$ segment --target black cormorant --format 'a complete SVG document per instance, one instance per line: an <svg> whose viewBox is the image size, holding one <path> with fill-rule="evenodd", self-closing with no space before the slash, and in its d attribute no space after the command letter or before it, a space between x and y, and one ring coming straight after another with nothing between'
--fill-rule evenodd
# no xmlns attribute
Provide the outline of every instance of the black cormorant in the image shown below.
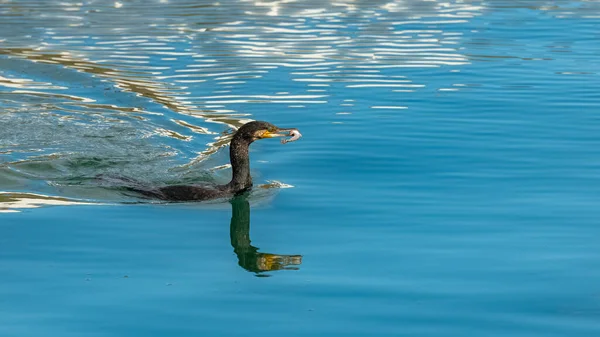
<svg viewBox="0 0 600 337"><path fill-rule="evenodd" d="M139 193L147 197L152 198L169 201L198 201L229 197L238 195L248 190L252 187L252 179L250 175L249 152L249 147L251 143L259 139L291 136L292 139L282 140L282 143L297 140L301 135L297 129L289 129L279 128L274 125L267 122L259 121L254 121L245 124L239 128L233 136L230 145L230 160L233 174L230 182L223 185L206 186L184 185L175 185L162 187L154 189L148 189L137 187L127 187L128 190Z"/></svg>

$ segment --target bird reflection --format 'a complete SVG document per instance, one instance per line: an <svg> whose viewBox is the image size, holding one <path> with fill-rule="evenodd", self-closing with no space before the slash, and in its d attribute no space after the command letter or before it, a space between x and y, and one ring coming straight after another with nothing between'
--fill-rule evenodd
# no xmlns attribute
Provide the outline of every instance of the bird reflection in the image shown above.
<svg viewBox="0 0 600 337"><path fill-rule="evenodd" d="M270 271L281 270L297 270L302 261L302 255L282 255L258 252L259 248L251 245L250 234L250 204L244 196L240 196L231 200L232 208L232 214L230 226L230 232L231 244L238 259L238 264L243 268L251 272L257 273L257 276L268 276L261 273Z"/></svg>

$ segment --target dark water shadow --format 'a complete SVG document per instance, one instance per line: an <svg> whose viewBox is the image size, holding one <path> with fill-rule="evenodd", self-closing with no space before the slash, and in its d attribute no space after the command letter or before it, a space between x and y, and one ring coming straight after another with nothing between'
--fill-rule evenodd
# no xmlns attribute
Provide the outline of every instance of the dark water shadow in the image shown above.
<svg viewBox="0 0 600 337"><path fill-rule="evenodd" d="M231 244L238 259L238 264L243 268L250 272L256 273L256 276L263 277L268 277L269 275L263 273L267 272L281 270L297 270L302 261L302 255L284 255L259 252L259 248L252 245L250 238L250 204L245 196L239 196L232 199L230 202L232 206L232 214L230 226L230 234Z"/></svg>

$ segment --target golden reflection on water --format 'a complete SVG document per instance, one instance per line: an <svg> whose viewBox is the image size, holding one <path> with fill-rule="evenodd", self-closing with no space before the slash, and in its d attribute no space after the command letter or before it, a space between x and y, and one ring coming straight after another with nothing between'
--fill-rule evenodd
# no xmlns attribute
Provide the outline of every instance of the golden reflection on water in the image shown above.
<svg viewBox="0 0 600 337"><path fill-rule="evenodd" d="M92 203L60 197L47 196L39 194L29 193L0 192L0 213L12 213L19 212L23 209L37 208L44 206L55 206L78 205L100 205L97 203Z"/></svg>
<svg viewBox="0 0 600 337"><path fill-rule="evenodd" d="M149 81L143 81L138 78L134 79L129 79L121 75L113 69L82 59L78 59L73 56L61 55L60 57L55 53L44 51L39 51L34 49L12 48L0 49L0 54L22 57L35 62L50 63L57 63L65 67L74 69L97 76L105 77L109 79L123 90L133 92L145 97L149 98L164 105L169 109L180 112L188 112L184 105L170 99L170 97L162 93L160 83ZM69 95L64 95L65 97L76 100L87 102L95 102L95 100L90 98L82 98ZM31 91L27 94L48 95L47 93Z"/></svg>

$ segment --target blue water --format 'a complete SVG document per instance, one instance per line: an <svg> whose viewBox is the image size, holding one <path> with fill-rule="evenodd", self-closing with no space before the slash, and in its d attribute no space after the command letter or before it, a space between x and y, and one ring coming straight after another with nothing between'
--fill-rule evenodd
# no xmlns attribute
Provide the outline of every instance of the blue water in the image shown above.
<svg viewBox="0 0 600 337"><path fill-rule="evenodd" d="M600 334L600 228L600 133L600 83L599 4L591 1L339 1L252 2L242 1L87 1L76 3L25 0L0 3L0 336L14 336L595 336ZM185 204L149 203L96 180L97 174L124 175L152 184L226 182L230 176L227 145L232 131L249 120L266 120L279 126L299 128L304 138L288 145L265 139L251 145L251 166L256 187L251 194L235 200Z"/></svg>

